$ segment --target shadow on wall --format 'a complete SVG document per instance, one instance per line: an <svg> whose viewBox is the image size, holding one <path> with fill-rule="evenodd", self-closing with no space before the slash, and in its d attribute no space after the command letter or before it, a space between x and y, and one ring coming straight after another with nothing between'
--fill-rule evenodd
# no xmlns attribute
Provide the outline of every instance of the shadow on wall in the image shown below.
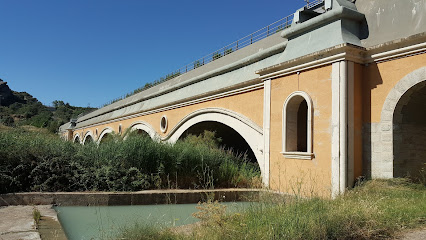
<svg viewBox="0 0 426 240"><path fill-rule="evenodd" d="M367 66L362 66L362 75L360 80L362 81L362 98L363 100L362 107L363 127L362 131L363 139L362 137L363 147L363 164L363 173L367 178L371 178L371 169L372 159L376 157L381 157L374 153L374 147L372 144L372 138L376 138L380 134L379 123L372 123L372 118L371 117L372 113L371 104L372 91L379 85L383 84L383 80L380 72L378 68L377 64L371 64Z"/></svg>

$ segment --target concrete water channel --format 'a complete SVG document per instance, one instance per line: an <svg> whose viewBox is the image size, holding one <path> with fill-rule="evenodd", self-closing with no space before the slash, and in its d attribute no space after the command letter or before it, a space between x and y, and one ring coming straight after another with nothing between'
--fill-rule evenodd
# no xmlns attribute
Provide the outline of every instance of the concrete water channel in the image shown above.
<svg viewBox="0 0 426 240"><path fill-rule="evenodd" d="M42 217L38 229L41 239L62 236L54 239L112 239L124 228L131 227L136 224L143 225L166 227L180 226L194 223L199 220L191 215L197 211L197 203L204 202L208 199L218 200L225 205L228 213L242 211L253 203L247 201L257 201L263 190L253 189L220 189L218 190L155 190L136 192L115 193L101 192L75 193L21 193L0 195L0 206L13 209L16 205L28 210L26 222L27 226L32 217L31 211L26 208L40 208ZM52 208L57 212L51 211L45 217L46 208ZM29 230L34 236L34 230ZM10 226L16 225L11 221ZM12 215L20 210L15 210ZM40 239L36 237L31 239Z"/></svg>
<svg viewBox="0 0 426 240"><path fill-rule="evenodd" d="M53 207L57 211L59 220L66 235L69 240L109 239L117 239L117 235L126 228L132 227L136 225L142 226L144 225L158 227L175 227L194 223L200 220L191 215L198 211L197 204L164 204L160 205L144 205L122 206L97 206L83 207L77 206ZM253 202L224 202L220 204L226 205L226 212L229 213L242 211Z"/></svg>

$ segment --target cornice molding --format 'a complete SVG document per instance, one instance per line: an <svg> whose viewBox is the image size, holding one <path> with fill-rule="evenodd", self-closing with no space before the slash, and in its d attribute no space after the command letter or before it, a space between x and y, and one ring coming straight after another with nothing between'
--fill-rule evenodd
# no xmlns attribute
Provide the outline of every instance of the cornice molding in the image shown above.
<svg viewBox="0 0 426 240"><path fill-rule="evenodd" d="M364 63L365 49L354 45L348 44L343 44L330 48L311 54L295 59L288 61L266 68L257 71L256 73L261 75L259 79L265 80L279 77L310 69L332 64L332 63L344 60L352 61L358 63Z"/></svg>
<svg viewBox="0 0 426 240"><path fill-rule="evenodd" d="M129 119L161 112L178 108L192 105L205 102L214 100L235 95L260 89L262 89L264 86L263 82L256 81L256 83L252 85L240 88L225 92L219 93L210 96L202 97L204 98L195 99L179 103L168 106L157 108L145 111L135 114L128 115L113 119L98 122L94 124L89 124L77 127L72 130L77 131L83 129L98 126L115 122Z"/></svg>
<svg viewBox="0 0 426 240"><path fill-rule="evenodd" d="M392 41L371 47L367 49L357 46L349 44L343 44L323 50L295 59L271 66L257 71L256 73L260 75L260 79L264 80L276 78L311 69L331 64L334 62L346 60L361 64L379 63L407 57L426 53L426 33L422 33L406 38Z"/></svg>

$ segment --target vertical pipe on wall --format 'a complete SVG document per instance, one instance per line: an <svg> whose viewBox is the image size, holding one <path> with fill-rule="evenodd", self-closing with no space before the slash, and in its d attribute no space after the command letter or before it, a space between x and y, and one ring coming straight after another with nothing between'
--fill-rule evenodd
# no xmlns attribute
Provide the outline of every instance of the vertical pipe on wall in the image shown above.
<svg viewBox="0 0 426 240"><path fill-rule="evenodd" d="M347 128L348 130L347 121L347 117L348 91L347 87L348 77L348 70L347 72L348 62L343 60L340 64L340 114L339 119L340 117L340 163L339 161L340 169L340 184L339 182L340 189L340 193L344 193L346 189L347 185Z"/></svg>

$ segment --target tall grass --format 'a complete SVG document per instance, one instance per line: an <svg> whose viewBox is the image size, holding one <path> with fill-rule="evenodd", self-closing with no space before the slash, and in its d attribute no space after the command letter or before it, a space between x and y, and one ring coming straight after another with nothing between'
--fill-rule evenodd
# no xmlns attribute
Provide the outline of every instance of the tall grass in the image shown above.
<svg viewBox="0 0 426 240"><path fill-rule="evenodd" d="M150 228L151 236L156 232L164 239L216 239L220 240L233 239L387 239L392 237L395 233L404 229L425 226L426 222L426 187L422 184L414 184L405 179L394 179L392 180L373 180L348 192L334 200L314 198L310 199L284 197L279 200L270 201L271 197L267 197L261 202L252 204L245 212L228 215L216 211L217 207L213 207L210 213L201 212L209 218L201 218L203 224L194 228L189 234L174 234L169 230ZM149 239L142 236L133 238L140 229L130 228L121 234L121 239ZM216 214L216 216L209 216L209 214Z"/></svg>
<svg viewBox="0 0 426 240"><path fill-rule="evenodd" d="M147 189L172 188L234 187L245 187L254 179L259 178L260 172L258 166L243 159L234 154L207 144L194 144L190 141L180 141L173 145L160 143L153 141L148 137L130 134L126 140L116 137L109 141L99 145L93 144L81 145L61 140L56 136L40 132L34 132L23 129L7 129L0 132L0 193L31 191L88 191L92 190L107 191L133 191Z"/></svg>

